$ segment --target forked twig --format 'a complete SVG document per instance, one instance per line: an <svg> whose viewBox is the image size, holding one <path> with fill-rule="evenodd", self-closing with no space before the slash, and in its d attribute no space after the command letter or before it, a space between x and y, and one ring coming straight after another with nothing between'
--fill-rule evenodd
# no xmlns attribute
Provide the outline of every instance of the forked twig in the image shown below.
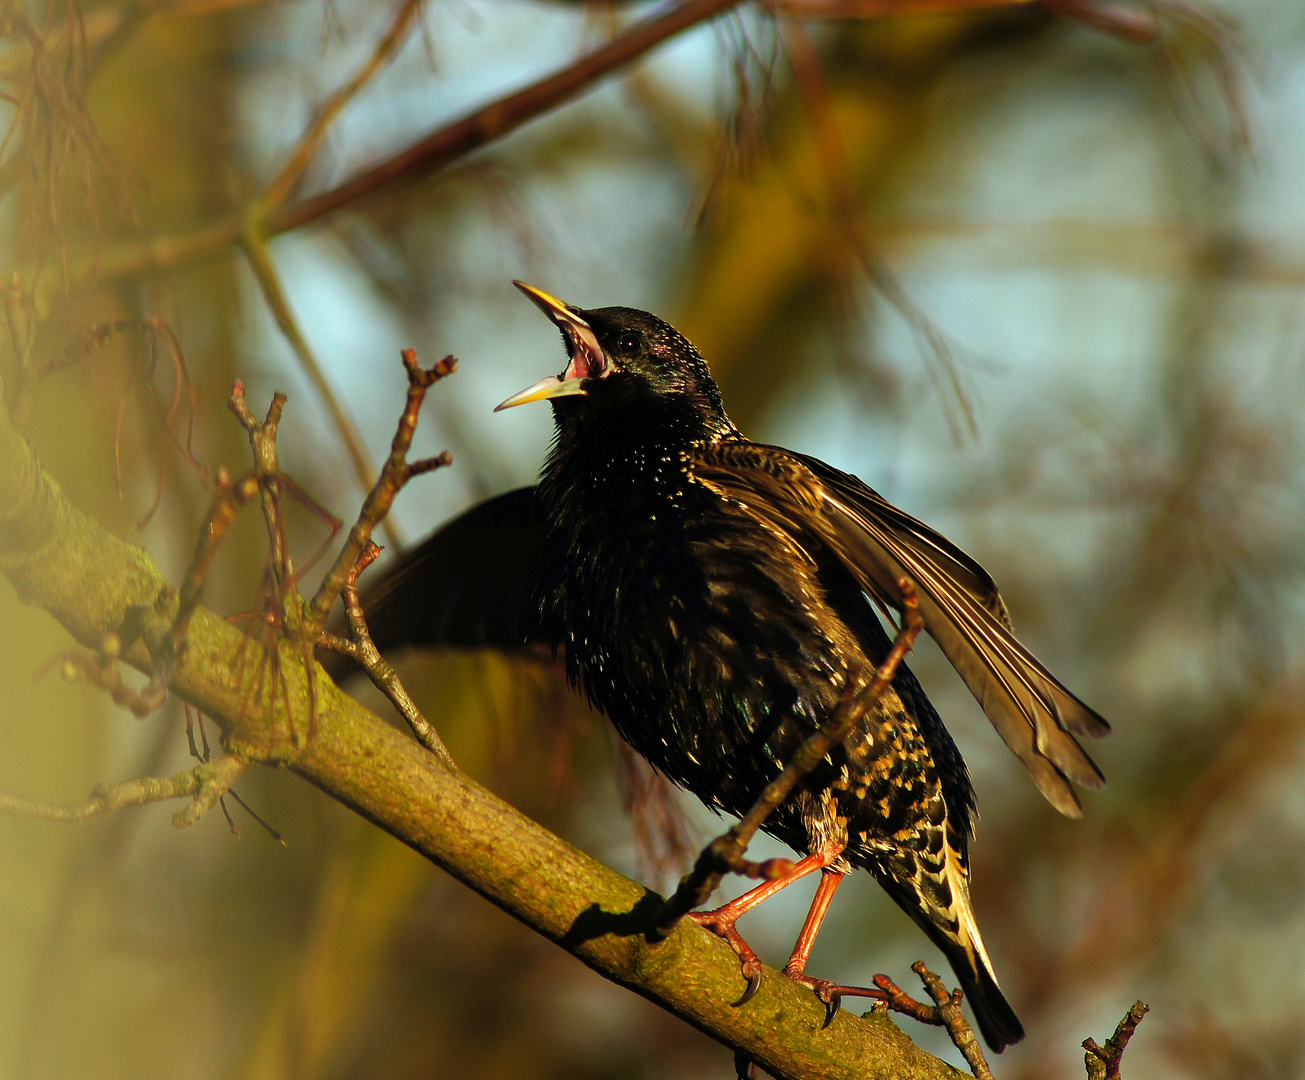
<svg viewBox="0 0 1305 1080"><path fill-rule="evenodd" d="M19 817L54 821L75 822L123 808L191 796L193 803L173 816L173 824L180 829L192 825L230 790L230 786L249 765L241 757L227 756L214 763L201 763L170 778L145 777L112 786L97 786L83 803L69 805L55 805L0 792L0 811Z"/></svg>
<svg viewBox="0 0 1305 1080"><path fill-rule="evenodd" d="M949 993L941 978L927 968L923 961L918 961L912 965L912 969L919 977L934 1001L939 1025L946 1028L954 1044L963 1056L977 1080L994 1080L981 1046L962 1010L963 991L959 990Z"/></svg>
<svg viewBox="0 0 1305 1080"><path fill-rule="evenodd" d="M381 549L369 540L346 579L342 593L350 628L350 640L324 633L318 642L323 646L348 655L363 668L376 686L383 691L407 722L420 743L447 767L455 768L456 764L440 736L411 699L394 669L381 655L369 633L357 589L357 577L380 553Z"/></svg>
<svg viewBox="0 0 1305 1080"><path fill-rule="evenodd" d="M348 81L341 85L323 102L286 163L266 190L256 210L256 216L260 218L268 211L283 205L315 158L327 136L333 123L348 104L387 65L392 61L409 33L420 11L422 0L403 0L389 28L379 41L367 60Z"/></svg>
<svg viewBox="0 0 1305 1080"><path fill-rule="evenodd" d="M963 992L959 989L949 992L942 979L921 961L916 961L911 968L920 978L933 1001L933 1005L914 999L887 975L878 974L873 977L874 986L879 991L877 1009L886 1009L909 1016L921 1024L944 1027L969 1066L976 1080L994 1080L986 1058L970 1024L962 1010Z"/></svg>
<svg viewBox="0 0 1305 1080"><path fill-rule="evenodd" d="M1088 1080L1120 1080L1120 1067L1123 1054L1137 1026L1149 1010L1149 1006L1139 1000L1134 1003L1119 1024L1113 1036L1107 1040L1106 1047L1102 1047L1090 1037L1081 1044L1085 1050L1085 1063Z"/></svg>
<svg viewBox="0 0 1305 1080"><path fill-rule="evenodd" d="M684 915L705 903L728 872L761 878L777 878L793 867L789 859L771 859L758 864L744 859L747 846L771 813L787 799L795 787L834 747L842 745L859 719L884 694L924 625L918 609L918 598L913 583L905 577L898 580L902 596L903 620L889 653L868 685L859 690L860 678L850 677L843 699L830 722L808 737L778 777L769 783L747 814L729 830L712 840L700 853L692 870L682 879L674 894L666 901L654 937L665 937Z"/></svg>
<svg viewBox="0 0 1305 1080"><path fill-rule="evenodd" d="M418 740L448 767L454 767L453 759L439 736L410 698L391 666L383 658L369 634L357 590L357 577L379 554L381 549L370 538L376 526L384 521L399 491L414 477L451 464L451 455L446 451L434 457L409 462L407 458L426 393L431 386L456 370L456 359L448 355L428 369L421 368L414 350L406 349L400 354L408 379L407 398L393 437L390 453L364 504L343 548L315 596L309 610L305 639L350 656L360 665L405 718ZM342 594L350 628L349 640L321 632L336 598Z"/></svg>
<svg viewBox="0 0 1305 1080"><path fill-rule="evenodd" d="M371 538L373 531L386 517L398 493L413 477L451 464L451 455L446 451L434 457L408 462L407 457L426 393L432 385L456 371L457 360L448 355L428 369L421 368L414 350L406 349L400 352L408 379L407 400L391 444L391 450L379 477L371 487L344 546L311 602L307 630L310 639L316 638L325 626L330 611Z"/></svg>

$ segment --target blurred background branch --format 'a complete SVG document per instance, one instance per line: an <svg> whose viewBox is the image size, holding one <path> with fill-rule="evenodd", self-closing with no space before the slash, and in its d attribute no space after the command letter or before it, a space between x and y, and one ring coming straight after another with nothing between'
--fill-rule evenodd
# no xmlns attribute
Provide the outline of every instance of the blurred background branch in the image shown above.
<svg viewBox="0 0 1305 1080"><path fill-rule="evenodd" d="M704 350L743 429L848 468L970 549L998 578L1022 636L1117 728L1101 757L1111 784L1078 824L1053 819L933 652L911 657L971 764L984 820L974 846L975 899L998 970L1031 1035L992 1064L998 1078L1082 1076L1081 1036L1108 1033L1138 996L1154 1008L1130 1045L1123 1072L1166 1078L1293 1077L1305 1066L1305 803L1301 803L1302 489L1302 108L1305 20L1287 0L1137 3L787 0L771 9L712 0L667 7L497 0L437 4L227 0L121 4L41 0L0 11L2 396L50 474L106 529L148 549L170 581L182 580L219 463L247 460L222 402L238 377L255 400L291 394L281 466L315 502L285 499L286 563L304 576L334 517L350 518L390 438L403 384L394 349L462 356L462 373L429 402L412 454L455 453L438 486L396 500L395 527L414 539L476 498L531 480L548 440L547 416L490 418L490 405L558 364L557 348L505 285L522 276L585 304L631 304L667 315ZM252 829L237 845L219 814L175 835L160 807L100 816L72 828L0 818L0 1076L182 1077L721 1077L733 1068L728 1051L524 930L380 830L277 770L249 770L239 795L288 845ZM546 658L449 654L396 659L399 675L463 769L534 819L624 872L665 889L720 826L628 761ZM90 682L31 678L69 644L53 619L0 595L0 789L76 806L94 786L192 770L183 712L173 704L139 722ZM868 883L831 916L811 969L853 984L904 973L924 949L917 933ZM240 516L207 571L205 603L218 612L265 612L266 529ZM797 890L749 917L748 937L769 960L784 955L808 898ZM912 1030L920 1045L963 1065L942 1033Z"/></svg>

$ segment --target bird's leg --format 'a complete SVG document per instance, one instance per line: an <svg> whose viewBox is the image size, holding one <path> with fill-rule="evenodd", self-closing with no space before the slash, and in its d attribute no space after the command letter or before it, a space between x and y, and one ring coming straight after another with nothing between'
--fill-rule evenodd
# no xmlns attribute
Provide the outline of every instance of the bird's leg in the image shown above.
<svg viewBox="0 0 1305 1080"><path fill-rule="evenodd" d="M788 977L811 988L827 1007L826 1027L837 1013L843 993L854 992L859 988L843 987L826 980L816 979L805 974L805 969L817 936L835 894L846 875L841 871L826 868L790 958L783 970Z"/></svg>
<svg viewBox="0 0 1305 1080"><path fill-rule="evenodd" d="M801 980L804 976L805 968L820 928L834 896L845 875L842 871L824 868L821 880L804 924L789 960L783 970L791 978Z"/></svg>
<svg viewBox="0 0 1305 1080"><path fill-rule="evenodd" d="M805 970L814 942L835 894L845 875L841 871L825 869L805 922L784 972L790 978L812 989L827 1008L826 1027L835 1018L843 997L865 997L885 1002L890 1008L909 1014L925 1023L939 1023L934 1017L936 1010L914 1001L884 976L875 976L876 987L847 986L805 975Z"/></svg>
<svg viewBox="0 0 1305 1080"><path fill-rule="evenodd" d="M791 866L789 870L779 877L763 883L712 911L690 913L689 917L726 940L740 957L743 973L749 984L736 1005L742 1005L752 998L760 987L762 963L737 930L735 924L740 917L773 895L802 878L818 870L823 870L841 856L840 847L823 850L807 856Z"/></svg>

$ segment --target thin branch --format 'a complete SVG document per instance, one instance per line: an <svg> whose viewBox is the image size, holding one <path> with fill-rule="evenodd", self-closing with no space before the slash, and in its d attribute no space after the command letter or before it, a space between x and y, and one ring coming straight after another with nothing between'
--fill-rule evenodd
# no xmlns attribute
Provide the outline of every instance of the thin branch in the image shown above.
<svg viewBox="0 0 1305 1080"><path fill-rule="evenodd" d="M282 533L280 509L273 481L280 473L277 446L279 422L288 397L281 391L275 392L264 420L259 421L248 407L243 382L238 379L233 385L228 401L228 406L247 433L261 490L263 508L271 546L271 561L274 574L279 580L293 583L293 565L286 550Z"/></svg>
<svg viewBox="0 0 1305 1080"><path fill-rule="evenodd" d="M226 756L214 764L203 763L169 778L145 777L108 787L98 785L83 803L71 805L50 804L0 792L0 811L17 817L74 823L127 807L187 797L194 799L190 806L174 815L173 824L180 828L192 825L228 791L230 786L247 767L247 763L236 756Z"/></svg>
<svg viewBox="0 0 1305 1080"><path fill-rule="evenodd" d="M339 399L316 358L308 341L292 311L279 275L262 236L251 228L243 236L243 246L258 283L279 327L324 404L344 444L359 483L365 489L370 489L376 482L361 433L349 412ZM386 525L391 539L397 546L402 544L392 526Z"/></svg>
<svg viewBox="0 0 1305 1080"><path fill-rule="evenodd" d="M977 1080L994 1080L983 1051L961 1007L963 993L958 989L953 993L949 993L941 978L927 968L923 961L918 961L912 965L912 969L919 977L935 1003L939 1024L946 1028L954 1044L963 1056Z"/></svg>
<svg viewBox="0 0 1305 1080"><path fill-rule="evenodd" d="M227 755L215 763L200 765L191 771L201 774L201 783L190 805L173 816L173 825L178 828L188 827L196 823L201 816L221 801L230 790L232 785L249 766L250 762L236 755Z"/></svg>
<svg viewBox="0 0 1305 1080"><path fill-rule="evenodd" d="M144 693L147 698L155 694L161 702L171 676L171 670L183 647L190 620L199 605L209 569L237 512L260 491L259 476L253 471L233 483L225 467L219 467L216 480L217 492L204 524L200 530L194 553L180 590L177 613L156 652L156 668Z"/></svg>
<svg viewBox="0 0 1305 1080"><path fill-rule="evenodd" d="M303 227L395 184L424 178L467 156L586 91L609 74L635 60L673 36L737 5L742 0L686 0L634 25L604 45L547 76L442 127L340 185L277 210L261 224L264 239ZM244 215L237 215L190 234L128 244L100 258L96 277L103 281L209 257L242 239L247 227Z"/></svg>
<svg viewBox="0 0 1305 1080"><path fill-rule="evenodd" d="M414 350L404 349L401 354L408 380L407 399L391 444L391 450L379 477L371 487L345 545L312 600L308 628L310 639L322 631L331 608L347 582L378 524L384 521L399 491L413 477L451 464L452 458L446 451L434 457L409 463L407 459L422 403L430 386L456 371L457 360L448 355L428 369L421 369Z"/></svg>
<svg viewBox="0 0 1305 1080"><path fill-rule="evenodd" d="M1088 1080L1120 1080L1120 1067L1123 1054L1137 1026L1149 1010L1149 1006L1138 1000L1129 1010L1103 1048L1091 1038L1084 1040L1085 1064Z"/></svg>
<svg viewBox="0 0 1305 1080"><path fill-rule="evenodd" d="M874 705L891 684L898 669L925 624L918 610L918 598L913 583L906 577L898 579L902 598L903 620L890 651L868 685L861 689L859 676L850 676L842 701L831 722L817 730L801 746L782 772L767 786L744 818L712 841L700 853L691 872L682 879L675 893L665 902L657 931L665 936L685 914L706 902L728 872L763 878L777 878L793 866L789 859L771 859L758 864L743 859L747 846L773 810L783 803L802 779L833 749L843 743L866 711Z"/></svg>
<svg viewBox="0 0 1305 1080"><path fill-rule="evenodd" d="M376 686L385 694L407 722L420 743L450 769L456 768L456 764L440 736L411 699L394 669L382 656L370 635L357 589L357 576L380 555L381 549L369 540L344 583L342 591L352 639L346 640L325 633L318 641L321 645L346 654L363 668Z"/></svg>
<svg viewBox="0 0 1305 1080"><path fill-rule="evenodd" d="M389 28L377 44L370 57L348 81L333 92L322 105L285 165L263 194L259 204L259 216L282 206L317 155L335 120L359 92L394 59L420 12L422 0L403 0Z"/></svg>

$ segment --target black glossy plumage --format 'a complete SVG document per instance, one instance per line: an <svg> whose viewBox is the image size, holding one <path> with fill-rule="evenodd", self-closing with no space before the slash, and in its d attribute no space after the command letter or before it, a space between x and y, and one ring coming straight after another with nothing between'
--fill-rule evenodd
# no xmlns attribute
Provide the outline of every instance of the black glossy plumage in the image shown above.
<svg viewBox="0 0 1305 1080"><path fill-rule="evenodd" d="M563 378L533 397L552 396L558 434L537 488L514 491L475 508L413 552L365 601L374 638L382 649L405 643L517 646L538 640L565 651L568 675L632 746L665 775L716 809L743 814L805 736L832 714L850 678L866 679L891 645L873 604L899 603L896 581L904 572L918 584L926 624L1052 803L1068 814L1079 808L1070 782L1099 787L1100 775L1069 732L1104 733L1105 723L1068 693L1015 640L994 583L976 562L853 478L809 457L747 441L728 419L707 366L687 339L653 315L627 308L567 309L559 322L572 359ZM967 881L974 798L964 761L914 676L903 665L892 687L849 739L766 824L767 831L802 853L846 844L841 865L867 868L952 962L988 1043L998 1050L1024 1034L992 974L970 907Z"/></svg>

